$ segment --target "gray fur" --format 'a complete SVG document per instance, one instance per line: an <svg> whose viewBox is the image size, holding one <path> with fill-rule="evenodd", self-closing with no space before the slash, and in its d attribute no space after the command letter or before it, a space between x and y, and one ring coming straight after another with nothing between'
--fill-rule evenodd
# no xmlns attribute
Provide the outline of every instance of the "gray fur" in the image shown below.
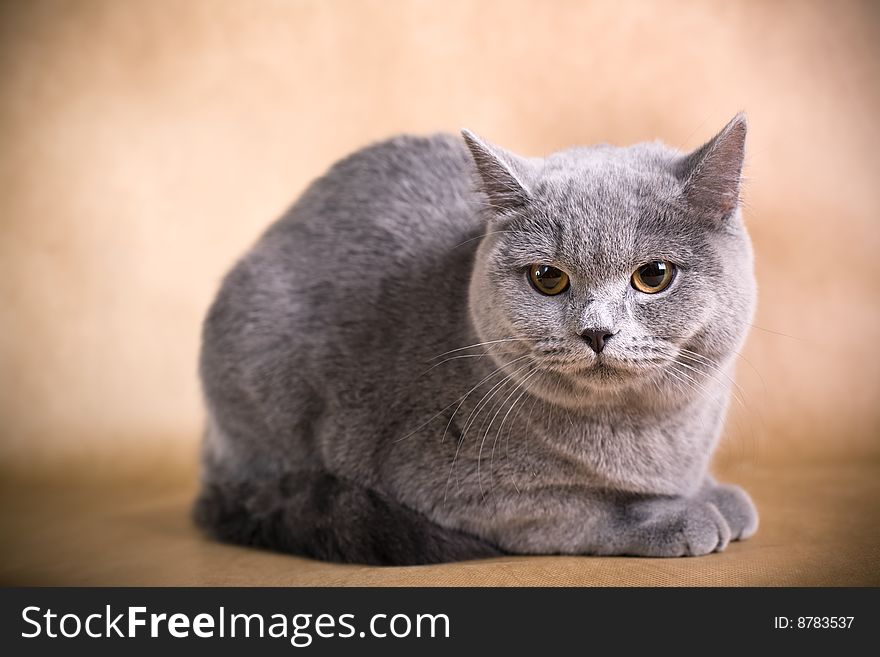
<svg viewBox="0 0 880 657"><path fill-rule="evenodd" d="M374 563L421 563L502 554L700 555L724 549L729 540L747 538L757 529L757 513L742 489L716 484L706 472L729 402L733 357L745 337L756 299L751 246L737 205L747 123L740 114L704 147L685 155L659 143L574 148L539 159L521 158L473 136L400 137L359 151L334 166L273 226L228 274L204 324L201 372L209 415L204 451L203 491L196 508L198 523L221 538L330 559ZM630 285L632 271L653 258L674 261L680 270L668 290L648 296ZM525 268L534 263L551 264L569 273L571 288L558 296L542 296L529 285ZM602 354L594 353L578 332L599 325L614 330Z"/></svg>

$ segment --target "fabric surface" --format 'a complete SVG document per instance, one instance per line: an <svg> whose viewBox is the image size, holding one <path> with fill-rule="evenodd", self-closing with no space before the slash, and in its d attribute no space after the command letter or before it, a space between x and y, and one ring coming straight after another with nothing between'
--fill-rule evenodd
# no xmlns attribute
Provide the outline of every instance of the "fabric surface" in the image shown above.
<svg viewBox="0 0 880 657"><path fill-rule="evenodd" d="M7 477L0 500L3 552L0 561L0 585L65 585L418 586L825 586L880 585L880 520L876 501L880 495L880 461L853 463L828 463L772 468L738 468L728 476L750 489L761 514L761 527L752 540L731 544L725 552L697 558L662 559L577 557L513 557L431 566L385 568L321 563L302 558L216 543L201 536L188 519L193 492L194 473L183 470L162 478L138 476L96 482L86 471L19 484Z"/></svg>

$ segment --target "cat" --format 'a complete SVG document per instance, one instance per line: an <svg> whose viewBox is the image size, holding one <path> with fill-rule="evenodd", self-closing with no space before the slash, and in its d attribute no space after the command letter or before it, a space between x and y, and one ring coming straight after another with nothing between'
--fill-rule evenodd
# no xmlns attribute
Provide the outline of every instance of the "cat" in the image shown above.
<svg viewBox="0 0 880 657"><path fill-rule="evenodd" d="M520 157L463 130L462 136L397 137L351 154L318 179L229 272L204 322L200 370L208 413L203 450L202 488L194 509L196 523L219 540L290 552L327 561L398 565L433 563L514 554L682 556L708 554L755 533L759 519L750 497L739 487L717 483L707 471L729 402L734 357L748 332L756 297L752 250L739 203L747 123L741 113L701 148L686 154L659 143L571 148L542 158Z"/></svg>

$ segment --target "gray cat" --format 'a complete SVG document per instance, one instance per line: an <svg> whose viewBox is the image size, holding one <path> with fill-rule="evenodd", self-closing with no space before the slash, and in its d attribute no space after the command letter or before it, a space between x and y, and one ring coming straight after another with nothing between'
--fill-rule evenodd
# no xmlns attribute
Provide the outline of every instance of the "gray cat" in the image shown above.
<svg viewBox="0 0 880 657"><path fill-rule="evenodd" d="M706 145L687 155L658 143L574 148L542 158L519 158L464 131L464 141L452 136L400 137L366 148L337 163L273 226L228 274L204 324L200 369L208 408L202 491L194 510L198 524L220 539L330 560L378 564L419 564L509 554L567 554L671 556L708 554L757 531L757 514L747 494L738 487L717 484L706 471L729 402L733 357L747 334L756 295L751 248L738 205L747 121L740 114Z"/></svg>

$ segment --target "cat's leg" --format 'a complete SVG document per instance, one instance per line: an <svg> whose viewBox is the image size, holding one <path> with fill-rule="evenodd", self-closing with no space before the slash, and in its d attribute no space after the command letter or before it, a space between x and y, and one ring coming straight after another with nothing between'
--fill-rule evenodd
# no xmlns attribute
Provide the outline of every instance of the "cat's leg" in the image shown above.
<svg viewBox="0 0 880 657"><path fill-rule="evenodd" d="M657 557L698 556L724 550L731 539L731 529L726 519L714 503L700 498L662 497L646 497L618 502L614 511L607 514L593 525L589 542L593 553Z"/></svg>
<svg viewBox="0 0 880 657"><path fill-rule="evenodd" d="M720 485L709 477L694 497L678 497L654 496L619 499L599 505L600 512L591 514L589 526L588 551L599 554L622 554L663 557L676 556L696 556L724 550L730 541L748 538L755 533L758 523L757 512L748 495L741 488L731 485Z"/></svg>
<svg viewBox="0 0 880 657"><path fill-rule="evenodd" d="M596 493L592 495L581 492L575 500L567 494L550 503L543 499L541 505L542 513L515 512L510 515L510 523L497 528L493 536L503 549L520 554L574 554L608 556L676 557L703 555L724 550L731 539L731 529L726 519L715 504L696 495L692 497L639 495L615 493Z"/></svg>
<svg viewBox="0 0 880 657"><path fill-rule="evenodd" d="M662 557L679 556L696 556L723 551L731 540L742 540L754 535L758 525L758 515L748 493L736 486L716 483L711 477L707 477L697 494L692 497L653 496L629 498L625 497L599 504L590 516L588 546L588 551L597 554L621 554Z"/></svg>
<svg viewBox="0 0 880 657"><path fill-rule="evenodd" d="M323 472L296 472L273 482L231 481L205 483L194 510L195 523L220 540L299 554L327 561L388 565L411 565L483 558L504 554L498 547L465 533L440 527L421 514L394 502L377 492Z"/></svg>
<svg viewBox="0 0 880 657"><path fill-rule="evenodd" d="M727 522L731 532L731 540L742 540L751 537L757 530L759 522L758 513L749 495L739 486L728 484L718 484L711 477L707 477L700 494L701 498L715 505Z"/></svg>

